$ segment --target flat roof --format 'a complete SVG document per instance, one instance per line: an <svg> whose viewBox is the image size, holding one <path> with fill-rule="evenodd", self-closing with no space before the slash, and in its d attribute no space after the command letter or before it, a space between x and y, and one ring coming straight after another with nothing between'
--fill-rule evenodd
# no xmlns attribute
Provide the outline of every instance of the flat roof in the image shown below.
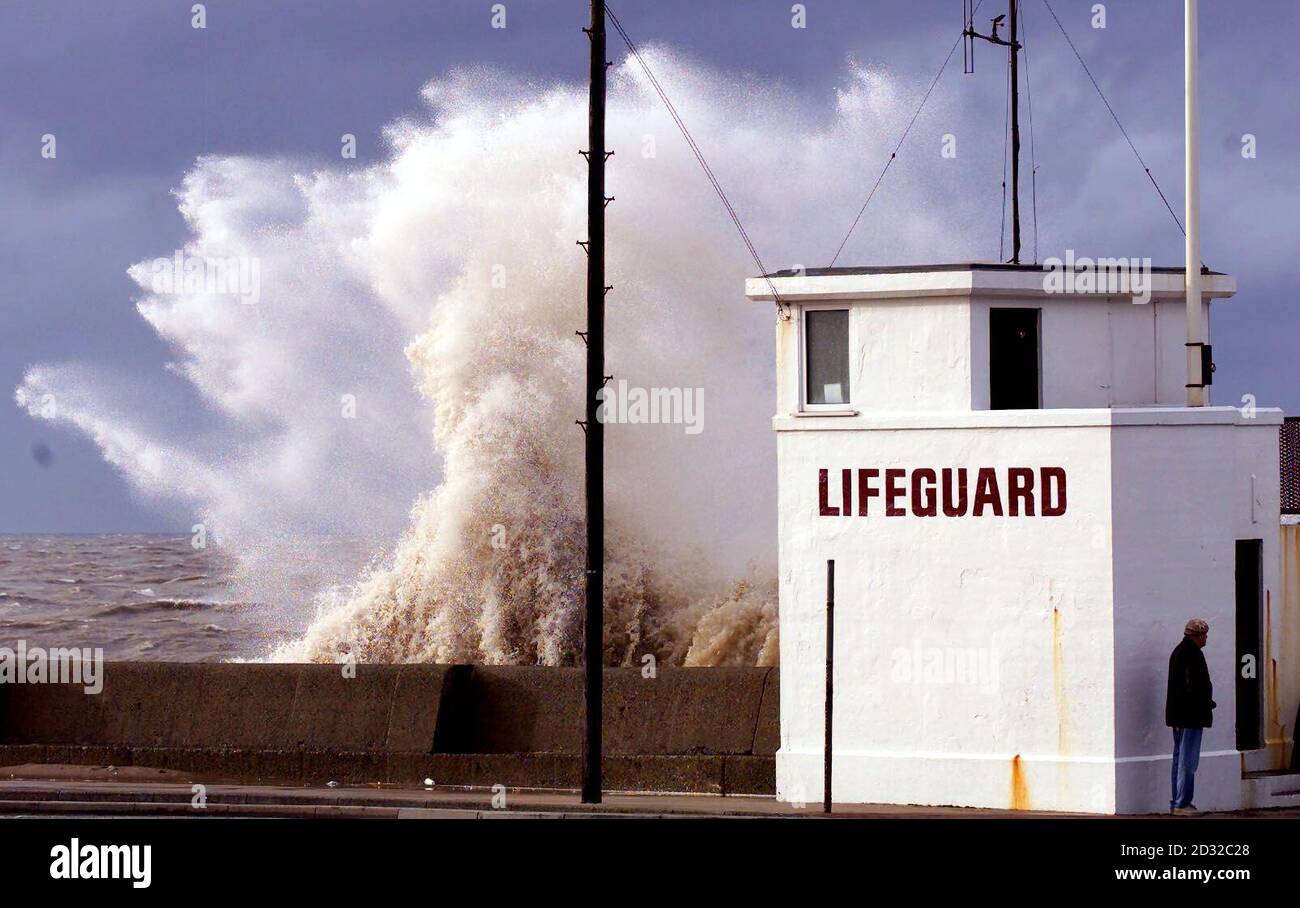
<svg viewBox="0 0 1300 908"><path fill-rule="evenodd" d="M920 297L963 299L974 295L1068 301L1134 296L1160 300L1182 299L1185 295L1185 268L1155 265L1141 270L1141 261L1117 256L1095 259L1075 258L1073 272L1066 261L1049 267L1042 264L1012 264L983 262L789 269L746 279L745 293L751 300L801 302L848 300L884 300ZM1203 269L1202 294L1204 300L1228 298L1237 292L1235 276ZM1106 284L1100 289L1090 286L1076 289L1074 275L1090 274L1077 266L1080 261L1092 262L1093 285ZM1129 284L1138 277L1142 293L1135 293ZM1117 263L1136 262L1138 267L1121 268ZM1064 284L1049 286L1049 275Z"/></svg>
<svg viewBox="0 0 1300 908"><path fill-rule="evenodd" d="M789 269L780 270L761 276L770 277L856 275L976 271L1030 272L1042 272L1046 267L1041 263L1028 264L1024 263L1017 264L994 262L965 262L959 263L862 266ZM1183 275L1186 271L1184 266L1151 266L1152 273ZM1209 275L1220 275L1224 273L1204 268L1201 273ZM1098 257L1105 260L1122 257L1104 257Z"/></svg>
<svg viewBox="0 0 1300 908"><path fill-rule="evenodd" d="M1249 416L1237 407L1220 405L1203 407L1159 406L1076 408L1046 408L1026 410L852 410L841 413L808 412L782 413L773 417L773 427L778 431L849 431L882 430L895 431L1000 428L1133 427L1222 425L1246 428L1277 427L1284 423L1284 412L1278 408L1260 407Z"/></svg>

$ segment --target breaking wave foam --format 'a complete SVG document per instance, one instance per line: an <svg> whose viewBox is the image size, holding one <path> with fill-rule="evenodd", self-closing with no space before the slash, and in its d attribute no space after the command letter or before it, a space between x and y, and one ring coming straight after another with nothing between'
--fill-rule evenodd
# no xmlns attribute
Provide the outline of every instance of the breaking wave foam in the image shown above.
<svg viewBox="0 0 1300 908"><path fill-rule="evenodd" d="M239 595L262 602L268 620L296 638L269 654L275 659L573 664L580 655L583 560L582 415L584 256L574 241L585 237L585 92L571 86L530 87L491 72L469 71L432 82L423 90L429 112L390 126L386 160L352 169L237 157L201 158L176 193L192 233L185 258L257 257L261 284L256 305L201 287L166 296L151 292L147 261L129 269L145 291L137 311L177 353L170 385L139 386L77 365L36 366L16 393L33 415L66 419L90 437L139 490L196 512L214 539L238 559ZM647 652L669 664L772 664L776 663L775 444L770 430L772 311L743 299L744 251L671 122L627 61L612 71L608 229L609 371L637 387L703 388L706 418L698 436L677 425L614 425L607 428L607 661L635 665ZM832 250L853 211L833 201L856 199L910 103L881 75L853 68L828 115L787 91L696 69L661 51L647 56L776 268L791 266ZM962 253L956 171L921 183L898 180L889 218L864 226L853 244L875 258ZM343 536L366 540L353 560L327 553L318 540ZM158 418L158 394L179 401Z"/></svg>

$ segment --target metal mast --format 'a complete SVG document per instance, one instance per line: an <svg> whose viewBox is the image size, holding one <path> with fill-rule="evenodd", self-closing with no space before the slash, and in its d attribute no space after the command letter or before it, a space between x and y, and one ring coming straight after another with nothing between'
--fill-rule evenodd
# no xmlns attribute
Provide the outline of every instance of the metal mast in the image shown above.
<svg viewBox="0 0 1300 908"><path fill-rule="evenodd" d="M1011 149L1013 246L1012 263L1020 264L1021 242L1019 181L1020 144L1018 63L1020 46L1018 42L1018 10L1019 0L1009 0L1009 27L1010 31L1009 46L1011 88L1010 92L1011 118Z"/></svg>
<svg viewBox="0 0 1300 908"><path fill-rule="evenodd" d="M973 26L974 2L967 0L964 5L965 70L968 74L974 71L973 39L977 38L996 45L1007 47L1009 51L1010 80L1011 178L1013 253L1011 263L1020 264L1021 244L1019 182L1020 146L1019 105L1019 56L1022 46L1018 40L1018 0L1009 0L1008 15L1000 15L992 20L990 35L978 33ZM1009 19L1009 38L1003 39L997 31L1004 19Z"/></svg>

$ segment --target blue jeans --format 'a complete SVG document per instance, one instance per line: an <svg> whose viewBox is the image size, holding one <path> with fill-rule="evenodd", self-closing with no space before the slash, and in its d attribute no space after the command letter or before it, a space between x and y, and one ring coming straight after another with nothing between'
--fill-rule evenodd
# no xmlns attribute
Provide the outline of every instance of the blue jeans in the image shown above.
<svg viewBox="0 0 1300 908"><path fill-rule="evenodd" d="M1171 774L1171 783L1172 793L1171 808L1192 806L1194 791L1194 776L1198 766L1203 732L1203 728L1173 728L1174 745Z"/></svg>

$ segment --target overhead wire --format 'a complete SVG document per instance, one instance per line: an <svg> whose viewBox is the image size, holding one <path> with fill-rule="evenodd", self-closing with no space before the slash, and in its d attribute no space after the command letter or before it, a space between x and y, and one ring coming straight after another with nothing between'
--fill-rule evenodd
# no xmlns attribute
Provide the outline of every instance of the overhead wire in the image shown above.
<svg viewBox="0 0 1300 908"><path fill-rule="evenodd" d="M930 84L893 151L890 155L850 227L831 260L829 267L833 267L856 228L898 153L941 77L957 48L965 38L964 30L951 47L938 72ZM972 18L982 4L983 0L979 1L971 12Z"/></svg>
<svg viewBox="0 0 1300 908"><path fill-rule="evenodd" d="M682 118L643 56L612 9L606 4L606 15L645 74L650 85L658 96L681 133L717 195L761 275L766 282L779 311L784 314L784 305L764 263L739 216L701 150Z"/></svg>
<svg viewBox="0 0 1300 908"><path fill-rule="evenodd" d="M1180 231L1185 236L1186 232L1184 227L1139 151L1073 41L1052 6L1050 0L1042 0L1087 75L1093 86L1139 163L1142 167Z"/></svg>

